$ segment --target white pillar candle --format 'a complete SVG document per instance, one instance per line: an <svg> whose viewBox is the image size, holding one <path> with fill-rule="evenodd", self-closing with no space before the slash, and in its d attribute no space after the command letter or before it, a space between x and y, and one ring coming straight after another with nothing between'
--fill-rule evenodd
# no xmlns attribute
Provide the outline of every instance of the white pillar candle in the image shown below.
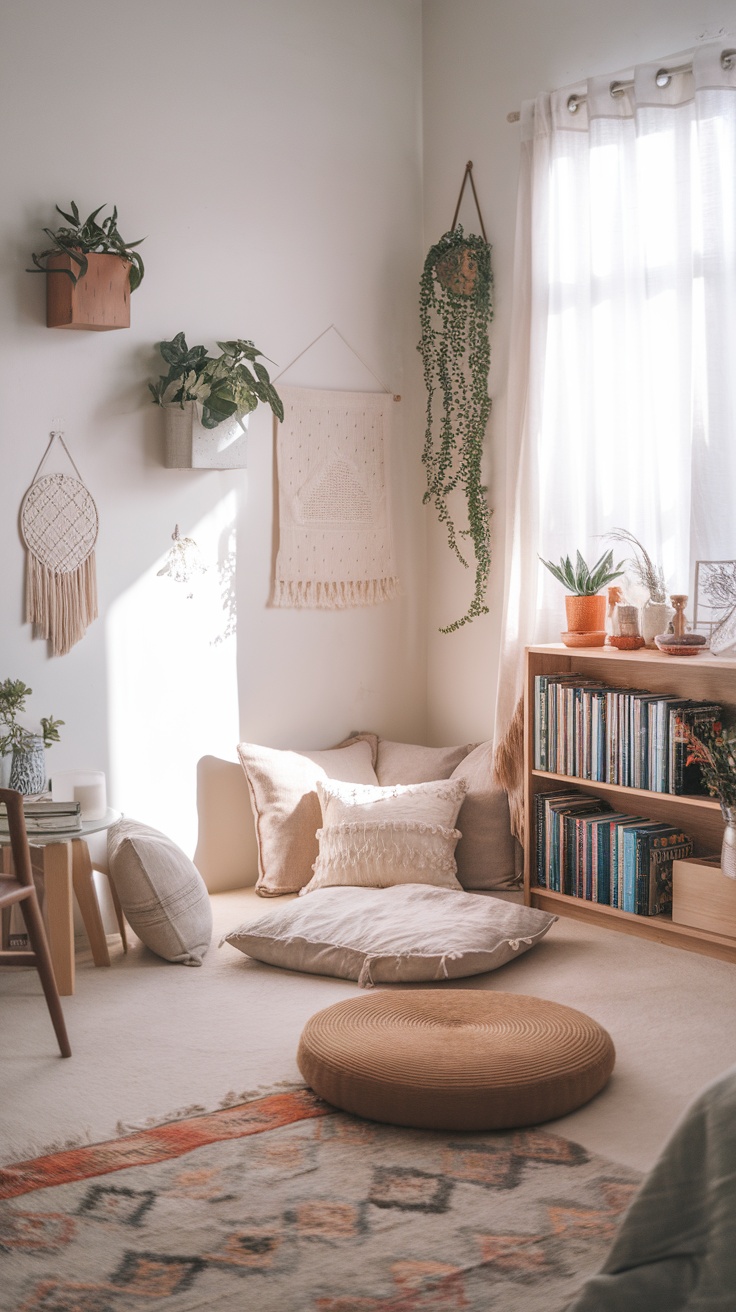
<svg viewBox="0 0 736 1312"><path fill-rule="evenodd" d="M80 803L82 821L88 821L102 819L106 812L106 791L104 774L100 774L96 777L89 774L85 783L75 783L73 800Z"/></svg>

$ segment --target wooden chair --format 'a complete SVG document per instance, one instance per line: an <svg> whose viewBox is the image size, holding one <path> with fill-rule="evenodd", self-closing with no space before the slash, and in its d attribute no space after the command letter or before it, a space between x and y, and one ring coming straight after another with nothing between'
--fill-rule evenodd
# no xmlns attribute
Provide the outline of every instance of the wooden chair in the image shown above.
<svg viewBox="0 0 736 1312"><path fill-rule="evenodd" d="M25 922L31 947L30 951L0 952L0 965L33 965L37 968L62 1056L71 1057L70 1046L32 873L31 855L26 831L22 795L14 790L0 789L0 802L6 806L13 861L14 875L0 873L0 909L8 908L18 902Z"/></svg>

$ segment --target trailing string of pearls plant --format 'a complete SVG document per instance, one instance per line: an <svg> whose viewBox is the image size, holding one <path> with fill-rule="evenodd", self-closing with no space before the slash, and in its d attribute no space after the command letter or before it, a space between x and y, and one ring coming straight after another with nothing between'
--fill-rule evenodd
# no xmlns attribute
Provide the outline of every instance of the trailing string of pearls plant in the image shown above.
<svg viewBox="0 0 736 1312"><path fill-rule="evenodd" d="M432 503L446 531L448 544L464 567L469 568L460 539L469 539L475 555L475 585L471 603L463 616L439 630L449 634L489 610L485 598L491 563L489 508L481 475L484 436L491 405L487 392L490 352L488 326L492 318L491 287L491 247L484 237L465 235L461 226L453 227L428 252L420 284L421 341L418 348L422 356L427 396L425 441L422 456L428 480L423 503ZM467 527L457 528L450 510L450 497L457 489L464 494L467 510Z"/></svg>

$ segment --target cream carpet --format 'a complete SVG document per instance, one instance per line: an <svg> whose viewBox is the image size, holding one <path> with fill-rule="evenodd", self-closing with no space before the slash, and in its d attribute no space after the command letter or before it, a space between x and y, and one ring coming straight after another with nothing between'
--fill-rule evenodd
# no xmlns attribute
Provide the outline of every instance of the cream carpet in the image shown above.
<svg viewBox="0 0 736 1312"><path fill-rule="evenodd" d="M110 938L112 968L95 968L82 943L78 946L76 995L63 1001L73 1052L71 1060L60 1060L38 979L34 971L0 969L0 1161L8 1163L69 1142L95 1142L190 1109L211 1110L257 1092L300 1083L295 1057L300 1032L310 1014L358 991L353 982L299 975L250 961L228 945L216 948L222 933L274 906L248 891L213 895L215 922L213 945L201 969L164 964L134 940L126 957L116 936ZM560 918L537 948L493 974L435 986L501 990L548 998L584 1010L609 1029L617 1049L617 1063L610 1084L591 1104L547 1127L595 1152L641 1170L649 1167L686 1105L707 1082L736 1062L736 966Z"/></svg>

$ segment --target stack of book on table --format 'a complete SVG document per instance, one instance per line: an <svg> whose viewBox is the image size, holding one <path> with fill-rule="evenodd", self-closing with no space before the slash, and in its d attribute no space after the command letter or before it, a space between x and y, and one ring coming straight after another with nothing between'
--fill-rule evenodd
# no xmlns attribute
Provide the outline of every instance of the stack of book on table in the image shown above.
<svg viewBox="0 0 736 1312"><path fill-rule="evenodd" d="M676 826L616 811L604 800L579 791L566 790L558 793L538 793L535 798L536 860L537 886L639 915L650 916L672 912L673 860L691 856L693 849L692 840Z"/></svg>
<svg viewBox="0 0 736 1312"><path fill-rule="evenodd" d="M34 837L51 835L58 832L61 836L80 832L82 827L80 802L56 802L49 800L29 799L24 799L24 812L27 834L32 844ZM0 841L9 839L8 817L4 804L0 804Z"/></svg>

